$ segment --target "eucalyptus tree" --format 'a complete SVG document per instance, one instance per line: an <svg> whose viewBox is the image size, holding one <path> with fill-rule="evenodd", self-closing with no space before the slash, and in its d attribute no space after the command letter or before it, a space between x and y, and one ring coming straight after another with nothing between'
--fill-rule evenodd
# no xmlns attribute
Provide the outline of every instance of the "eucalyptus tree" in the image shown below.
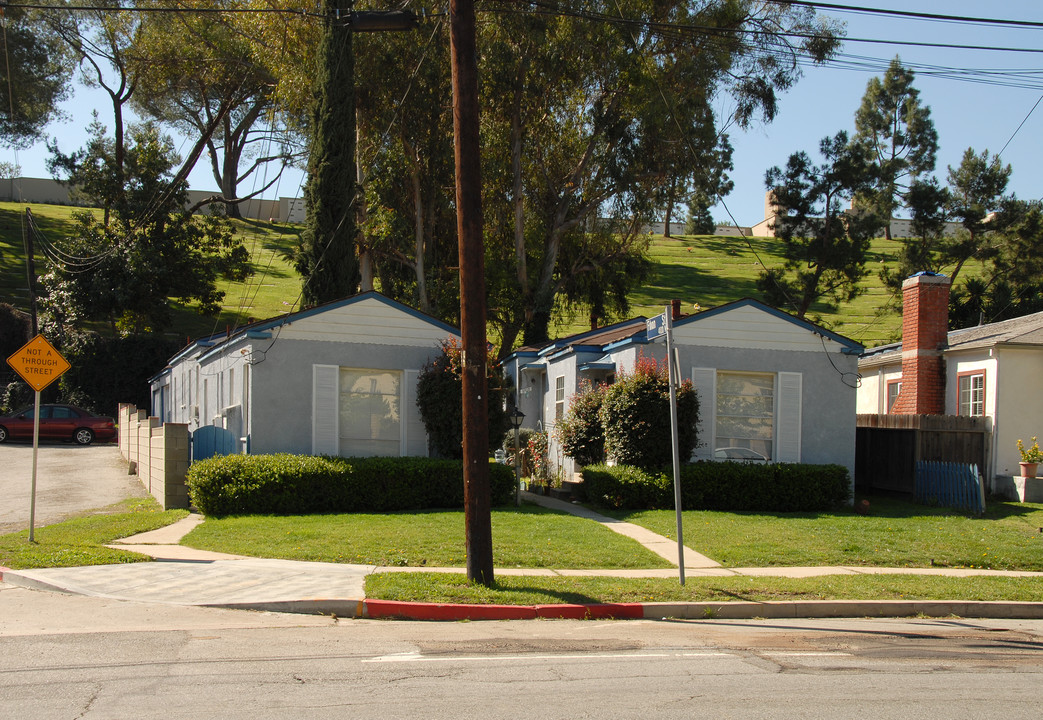
<svg viewBox="0 0 1043 720"><path fill-rule="evenodd" d="M209 200L223 203L230 217L241 217L239 207L242 202L258 195L277 183L282 169L292 160L285 139L271 130L280 123L271 97L276 79L255 53L257 47L226 18L215 12L190 12L219 10L228 3L201 0L182 12L170 13L160 22L147 22L142 27L133 50L138 58L138 88L133 98L134 107L145 115L176 129L186 137L202 139L213 176L221 192ZM252 177L264 177L255 183L252 192L240 196L239 185ZM279 163L276 172L269 172L269 163ZM248 158L251 164L244 168L242 163Z"/></svg>
<svg viewBox="0 0 1043 720"><path fill-rule="evenodd" d="M437 19L412 32L360 34L356 39L356 74L359 182L365 194L365 215L361 219L361 254L372 257L375 275L385 293L447 321L454 322L459 316L459 286L457 274L456 218L453 194L454 174L452 139L452 94L447 25Z"/></svg>
<svg viewBox="0 0 1043 720"><path fill-rule="evenodd" d="M0 144L10 147L23 147L38 139L49 122L59 115L58 104L67 97L71 73L66 45L40 19L38 12L9 4L4 6L4 28L0 36L5 66L5 82L0 83Z"/></svg>
<svg viewBox="0 0 1043 720"><path fill-rule="evenodd" d="M890 221L910 183L934 170L938 141L929 106L921 104L918 90L913 86L914 72L902 66L897 56L891 62L883 77L870 79L855 118L856 131L854 141L867 147L874 157L876 180L874 187L861 194L859 204L870 205L876 214L883 218L886 238L891 239Z"/></svg>
<svg viewBox="0 0 1043 720"><path fill-rule="evenodd" d="M625 4L565 2L550 12L487 7L483 29L483 96L487 102L483 125L490 169L485 175L489 241L514 249L498 253L501 261L513 261L513 304L490 316L500 331L502 349L510 347L519 333L527 344L547 340L553 315L570 285L612 264L623 267L644 255L649 237L641 227L663 207L676 180L715 195L726 180L730 153L723 127L734 122L745 126L760 117L770 122L777 110L776 93L789 87L800 75L798 59L826 60L837 47L839 29L804 7L758 2L648 2L637 0ZM589 233L600 228L610 233L613 243L588 243ZM733 111L723 118L714 111L729 97ZM626 283L619 283L611 292L625 300Z"/></svg>

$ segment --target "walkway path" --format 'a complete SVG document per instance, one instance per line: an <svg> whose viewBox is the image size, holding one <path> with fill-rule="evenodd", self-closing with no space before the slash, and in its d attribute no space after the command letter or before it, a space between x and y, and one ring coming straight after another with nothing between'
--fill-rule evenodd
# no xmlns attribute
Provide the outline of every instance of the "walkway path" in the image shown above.
<svg viewBox="0 0 1043 720"><path fill-rule="evenodd" d="M194 549L177 543L204 519L195 513L167 527L120 540L112 546L148 555L158 562L16 571L0 568L0 581L48 590L141 602L210 606L273 611L335 614L342 617L375 617L381 614L446 619L469 617L527 617L518 608L491 606L476 611L474 606L437 606L443 614L429 615L424 603L389 603L365 599L365 576L380 572L426 572L465 573L465 568L411 568L337 564L252 558ZM819 602L626 604L628 611L644 617L802 617L891 616L913 614L1043 618L1043 603L904 602L823 601ZM909 574L963 576L980 575L1043 577L1043 573L943 568L807 567L726 568L689 548L685 548L685 573L687 577L764 576L807 577L835 574ZM600 515L581 506L547 497L526 494L526 499L547 507L584 517L635 540L677 565L677 543L635 525ZM595 569L591 570L502 568L495 571L501 576L590 576L676 578L679 570L675 569ZM560 606L589 617L592 606ZM619 618L623 605L612 605L602 612ZM540 609L522 608L537 614Z"/></svg>

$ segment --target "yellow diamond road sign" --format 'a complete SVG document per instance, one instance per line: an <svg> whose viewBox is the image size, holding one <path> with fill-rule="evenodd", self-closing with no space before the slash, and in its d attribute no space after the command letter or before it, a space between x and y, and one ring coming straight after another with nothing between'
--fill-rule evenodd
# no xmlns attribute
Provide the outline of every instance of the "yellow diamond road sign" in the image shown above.
<svg viewBox="0 0 1043 720"><path fill-rule="evenodd" d="M41 391L65 372L72 366L65 359L42 335L37 335L19 350L7 359L8 364L37 392Z"/></svg>

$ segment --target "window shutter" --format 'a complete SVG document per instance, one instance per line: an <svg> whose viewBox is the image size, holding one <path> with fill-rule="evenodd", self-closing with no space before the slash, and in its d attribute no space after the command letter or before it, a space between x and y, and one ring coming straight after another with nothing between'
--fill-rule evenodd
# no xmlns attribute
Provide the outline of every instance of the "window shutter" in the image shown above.
<svg viewBox="0 0 1043 720"><path fill-rule="evenodd" d="M778 442L776 462L801 462L802 384L802 373L780 372L778 376Z"/></svg>
<svg viewBox="0 0 1043 720"><path fill-rule="evenodd" d="M339 446L338 412L339 406L339 366L313 365L313 386L312 453L316 455L339 455Z"/></svg>
<svg viewBox="0 0 1043 720"><path fill-rule="evenodd" d="M697 395L699 406L699 421L697 425L697 444L692 456L693 460L713 460L715 439L716 395L716 370L712 368L701 368L693 367L692 372L693 384Z"/></svg>
<svg viewBox="0 0 1043 720"><path fill-rule="evenodd" d="M407 456L413 456L428 457L428 436L417 405L417 384L419 376L419 370L404 370L402 393L402 428L403 436L402 455Z"/></svg>

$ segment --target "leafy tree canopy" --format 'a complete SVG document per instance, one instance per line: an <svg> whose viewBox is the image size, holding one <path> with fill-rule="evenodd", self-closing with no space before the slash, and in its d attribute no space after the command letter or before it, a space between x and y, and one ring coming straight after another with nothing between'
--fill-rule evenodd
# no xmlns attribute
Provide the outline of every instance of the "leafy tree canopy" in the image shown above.
<svg viewBox="0 0 1043 720"><path fill-rule="evenodd" d="M42 279L48 293L43 303L60 330L77 325L80 321L104 320L123 334L164 330L172 320L170 298L199 304L200 313L217 313L223 293L216 288L217 278L243 280L250 272L248 251L233 236L231 224L221 215L194 217L184 209L188 184L173 179L173 169L179 162L169 138L162 136L155 126L147 123L129 128L123 163L124 183L114 182L115 144L98 121L91 125L92 137L85 148L67 156L56 151L52 160L53 171L65 174L65 182L79 186L95 202L110 209L108 220L98 220L91 212L76 212L77 227L74 236L58 242L47 239L49 269Z"/></svg>
<svg viewBox="0 0 1043 720"><path fill-rule="evenodd" d="M4 30L0 35L6 72L4 82L0 82L0 144L10 147L25 147L39 138L45 126L58 115L58 104L67 97L72 70L67 47L40 19L38 12L5 3L3 12Z"/></svg>

